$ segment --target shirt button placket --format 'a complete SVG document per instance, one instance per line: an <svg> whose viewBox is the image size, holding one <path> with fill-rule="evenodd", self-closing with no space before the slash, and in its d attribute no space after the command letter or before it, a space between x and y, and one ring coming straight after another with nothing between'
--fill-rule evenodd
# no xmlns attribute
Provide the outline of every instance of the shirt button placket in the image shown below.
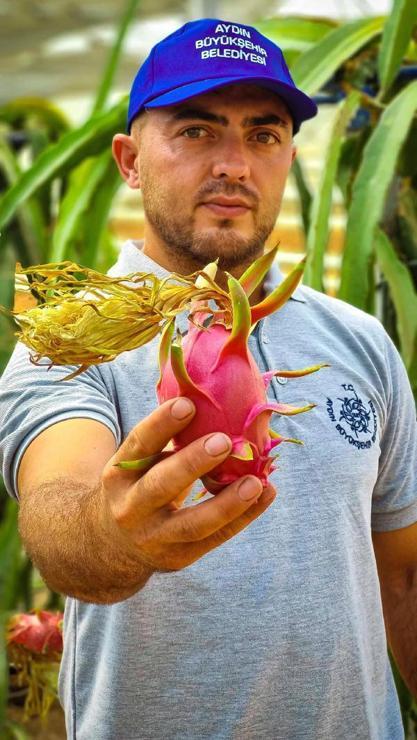
<svg viewBox="0 0 417 740"><path fill-rule="evenodd" d="M268 335L264 320L260 322L259 331L259 350L269 370L270 369L278 369L274 360L271 356L268 347L271 341ZM287 383L287 378L272 378L270 385L270 391L272 390L274 396L278 402L280 399L280 385L283 385Z"/></svg>

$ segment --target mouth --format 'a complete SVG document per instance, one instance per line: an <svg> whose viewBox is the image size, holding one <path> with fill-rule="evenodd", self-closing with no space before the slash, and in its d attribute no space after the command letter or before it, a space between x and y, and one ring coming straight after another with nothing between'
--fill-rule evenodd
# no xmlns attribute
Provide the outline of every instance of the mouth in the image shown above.
<svg viewBox="0 0 417 740"><path fill-rule="evenodd" d="M249 212L251 210L251 206L244 200L237 198L227 198L219 196L212 200L204 202L201 205L212 213L223 218L230 218L242 216Z"/></svg>

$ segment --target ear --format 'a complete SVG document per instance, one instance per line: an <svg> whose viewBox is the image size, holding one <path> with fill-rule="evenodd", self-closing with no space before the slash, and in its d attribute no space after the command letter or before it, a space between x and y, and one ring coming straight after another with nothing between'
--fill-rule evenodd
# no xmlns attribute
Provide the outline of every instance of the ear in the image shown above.
<svg viewBox="0 0 417 740"><path fill-rule="evenodd" d="M112 151L114 159L121 175L131 189L140 189L139 162L139 150L137 142L131 136L119 133L114 136L112 144Z"/></svg>
<svg viewBox="0 0 417 740"><path fill-rule="evenodd" d="M291 163L293 163L297 155L297 149L293 144L292 150L292 154Z"/></svg>

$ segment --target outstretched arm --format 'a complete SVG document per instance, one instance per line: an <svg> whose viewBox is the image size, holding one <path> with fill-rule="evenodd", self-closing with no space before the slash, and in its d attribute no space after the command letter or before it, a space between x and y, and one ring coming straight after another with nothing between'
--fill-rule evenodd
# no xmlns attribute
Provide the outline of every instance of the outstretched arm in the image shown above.
<svg viewBox="0 0 417 740"><path fill-rule="evenodd" d="M276 496L272 485L263 490L260 481L252 475L234 482L214 497L197 505L180 508L193 483L224 460L230 452L231 442L227 435L220 435L224 443L222 449L212 447L214 435L208 434L155 465L141 476L138 471L121 469L114 465L120 461L147 457L163 450L171 439L190 422L195 410L189 401L175 399L164 403L135 426L116 452L113 436L105 426L93 420L81 419L62 421L42 432L26 450L19 469L18 484L20 503L20 530L26 549L48 584L56 590L85 601L100 603L113 603L127 598L143 587L154 572L176 570L186 567L232 537L263 513ZM174 412L181 403L189 403L189 414L178 419ZM243 480L249 484L242 488Z"/></svg>

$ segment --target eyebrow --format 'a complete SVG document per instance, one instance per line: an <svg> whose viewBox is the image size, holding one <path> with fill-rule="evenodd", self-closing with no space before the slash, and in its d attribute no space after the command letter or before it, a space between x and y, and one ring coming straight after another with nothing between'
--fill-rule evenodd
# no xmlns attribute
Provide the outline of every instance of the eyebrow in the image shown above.
<svg viewBox="0 0 417 740"><path fill-rule="evenodd" d="M196 107L184 108L176 112L173 117L173 121L192 120L201 120L216 123L226 127L229 123L228 117L212 113L204 109ZM288 129L288 123L282 118L276 114L272 113L262 116L247 117L243 119L242 128L257 126L271 125L275 125Z"/></svg>
<svg viewBox="0 0 417 740"><path fill-rule="evenodd" d="M264 116L252 117L245 118L242 125L245 127L248 126L254 126L275 125L283 127L288 129L288 122L279 116L275 114L269 114Z"/></svg>
<svg viewBox="0 0 417 740"><path fill-rule="evenodd" d="M194 107L184 108L176 112L173 117L173 120L177 121L186 120L201 120L218 123L224 126L227 126L229 122L225 116L221 116L210 112L200 108Z"/></svg>

